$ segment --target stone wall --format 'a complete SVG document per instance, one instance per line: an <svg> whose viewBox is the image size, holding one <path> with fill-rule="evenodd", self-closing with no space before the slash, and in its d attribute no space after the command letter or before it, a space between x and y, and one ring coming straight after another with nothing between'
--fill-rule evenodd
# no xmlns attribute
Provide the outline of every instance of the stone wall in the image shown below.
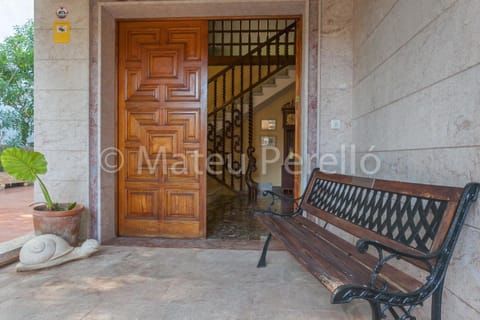
<svg viewBox="0 0 480 320"><path fill-rule="evenodd" d="M320 87L319 128L319 158L316 163L324 170L341 172L348 168L342 169L342 157L341 152L343 144L346 151L350 148L351 140L352 95L353 77L352 32L353 0L323 0L321 9L320 58ZM331 129L331 120L340 120L340 129Z"/></svg>
<svg viewBox="0 0 480 320"><path fill-rule="evenodd" d="M480 181L480 118L477 113L480 105L480 0L423 0L419 1L395 0L355 0L353 30L354 75L352 132L358 152L357 156L361 156L373 146L382 163L378 177L418 182L459 186L473 180ZM458 244L447 275L443 307L444 319L456 319L460 314L463 320L480 319L480 254L478 247L480 240L480 212L478 203L471 212ZM419 318L428 318L423 309Z"/></svg>
<svg viewBox="0 0 480 320"><path fill-rule="evenodd" d="M48 162L48 172L44 179L54 201L63 202L71 202L75 201L89 207L89 187L88 183L89 171L89 151L88 147L89 137L89 1L75 1L69 2L68 7L70 13L66 20L71 22L71 39L69 44L56 44L53 40L53 23L57 18L54 12L65 2L54 0L36 0L34 10L35 34L34 94L35 104L35 128L34 139L35 149L44 153ZM85 236L88 223L88 214L84 213L81 233ZM36 188L35 201L42 201L42 197L39 188Z"/></svg>

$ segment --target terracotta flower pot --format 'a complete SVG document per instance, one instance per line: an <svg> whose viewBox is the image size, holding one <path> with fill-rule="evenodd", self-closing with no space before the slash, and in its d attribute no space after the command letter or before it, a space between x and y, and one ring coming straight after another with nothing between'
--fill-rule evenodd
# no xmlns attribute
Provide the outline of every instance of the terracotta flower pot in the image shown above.
<svg viewBox="0 0 480 320"><path fill-rule="evenodd" d="M47 210L45 205L37 206L33 208L33 218L34 230L36 235L47 234L54 234L63 238L73 246L77 244L80 226L81 214L84 210L84 206L77 204L76 207L71 210L61 211L51 211Z"/></svg>

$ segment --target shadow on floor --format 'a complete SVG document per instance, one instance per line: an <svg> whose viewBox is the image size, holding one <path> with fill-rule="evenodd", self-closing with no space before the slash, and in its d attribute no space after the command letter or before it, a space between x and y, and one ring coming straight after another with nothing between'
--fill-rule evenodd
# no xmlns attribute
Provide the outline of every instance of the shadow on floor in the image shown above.
<svg viewBox="0 0 480 320"><path fill-rule="evenodd" d="M330 295L327 291L286 252L270 252L268 269L256 269L258 251L236 250L168 249L139 247L102 246L100 251L92 257L49 269L25 273L16 273L13 265L3 268L0 274L0 320L11 320L79 319L88 320L103 319L126 320L138 319L145 320L223 320L227 319L250 320L325 320L359 320L368 319L369 309L366 303L351 303L347 305L333 305L329 303Z"/></svg>

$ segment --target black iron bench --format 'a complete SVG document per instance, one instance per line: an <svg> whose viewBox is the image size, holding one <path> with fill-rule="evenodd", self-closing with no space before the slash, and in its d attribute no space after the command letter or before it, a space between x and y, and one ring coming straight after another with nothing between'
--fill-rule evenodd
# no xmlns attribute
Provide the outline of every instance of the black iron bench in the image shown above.
<svg viewBox="0 0 480 320"><path fill-rule="evenodd" d="M373 319L381 319L389 313L396 319L415 319L412 313L414 308L432 296L431 319L441 320L441 305L443 285L448 264L470 206L477 198L480 187L478 183L467 184L464 189L459 188L370 179L334 174L327 174L315 169L312 173L305 191L299 199L291 199L268 191L263 194L272 196L272 202L268 210L256 210L255 214L270 231L257 267L265 267L267 250L272 235L283 242L288 251L331 292L331 304L347 303L355 299L364 299L370 303ZM275 209L276 201L297 203L287 215ZM411 275L420 272L424 275L418 278ZM359 239L354 245L352 239Z"/></svg>

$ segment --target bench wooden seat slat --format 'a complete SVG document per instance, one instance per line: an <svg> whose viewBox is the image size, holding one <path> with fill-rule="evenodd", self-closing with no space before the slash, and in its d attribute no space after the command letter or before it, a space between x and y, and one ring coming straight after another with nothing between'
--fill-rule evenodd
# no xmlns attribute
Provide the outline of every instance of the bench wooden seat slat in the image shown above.
<svg viewBox="0 0 480 320"><path fill-rule="evenodd" d="M318 225L306 219L296 217L287 220L278 216L270 215L261 220L274 236L279 239L287 246L298 261L305 267L332 292L341 285L349 284L368 285L373 267L376 263L376 259L371 254L359 254L355 246L341 238L332 234ZM390 281L396 290L404 292L416 290L422 286L421 282L390 266L387 266L381 275L382 279Z"/></svg>
<svg viewBox="0 0 480 320"><path fill-rule="evenodd" d="M292 213L276 212L271 209L256 211L257 216L270 232L257 267L265 267L267 250L271 235L282 241L289 252L331 292L331 303L347 303L354 299L365 299L371 304L373 320L380 320L389 312L396 319L415 319L412 313L415 307L421 304L432 295L431 317L435 320L440 320L443 285L447 268L461 229L473 201L477 199L480 188L479 183L469 183L462 189L454 187L437 186L324 173L315 168L304 191ZM281 208L287 208L292 201L270 192L274 199L284 199ZM320 219L322 223L333 227L325 228L311 219ZM403 260L401 264L392 262L399 259ZM351 243L353 239L358 239L356 244ZM417 278L412 274L423 275Z"/></svg>
<svg viewBox="0 0 480 320"><path fill-rule="evenodd" d="M296 258L308 269L312 272L321 282L325 282L329 291L333 291L339 286L350 281L360 283L368 281L370 274L364 268L357 265L349 263L347 267L337 268L346 262L345 258L342 259L342 253L334 250L329 250L328 243L324 243L320 241L306 229L301 231L292 225L291 220L283 224L282 218L271 216L262 220L275 236L277 236L288 247ZM329 275L327 279L325 275Z"/></svg>
<svg viewBox="0 0 480 320"><path fill-rule="evenodd" d="M307 228L312 232L338 250L343 251L348 256L369 270L370 275L373 269L373 268L377 262L377 258L369 254L360 254L356 246L340 237L332 233L315 223L307 219L295 217L296 223L303 225L306 229ZM415 278L389 265L385 265L380 275L382 279L386 280L395 285L400 291L407 292L419 289L423 284Z"/></svg>
<svg viewBox="0 0 480 320"><path fill-rule="evenodd" d="M264 219L262 221L266 227L270 229L273 235L283 242L288 251L292 253L297 260L331 292L337 288L341 283L337 282L334 277L327 273L315 263L311 255L307 254L302 256L298 253L294 253L296 248L296 246L291 242L287 240L284 236L284 230L282 228L278 228L278 224L274 223L274 221L269 219ZM305 249L303 252L307 252Z"/></svg>

